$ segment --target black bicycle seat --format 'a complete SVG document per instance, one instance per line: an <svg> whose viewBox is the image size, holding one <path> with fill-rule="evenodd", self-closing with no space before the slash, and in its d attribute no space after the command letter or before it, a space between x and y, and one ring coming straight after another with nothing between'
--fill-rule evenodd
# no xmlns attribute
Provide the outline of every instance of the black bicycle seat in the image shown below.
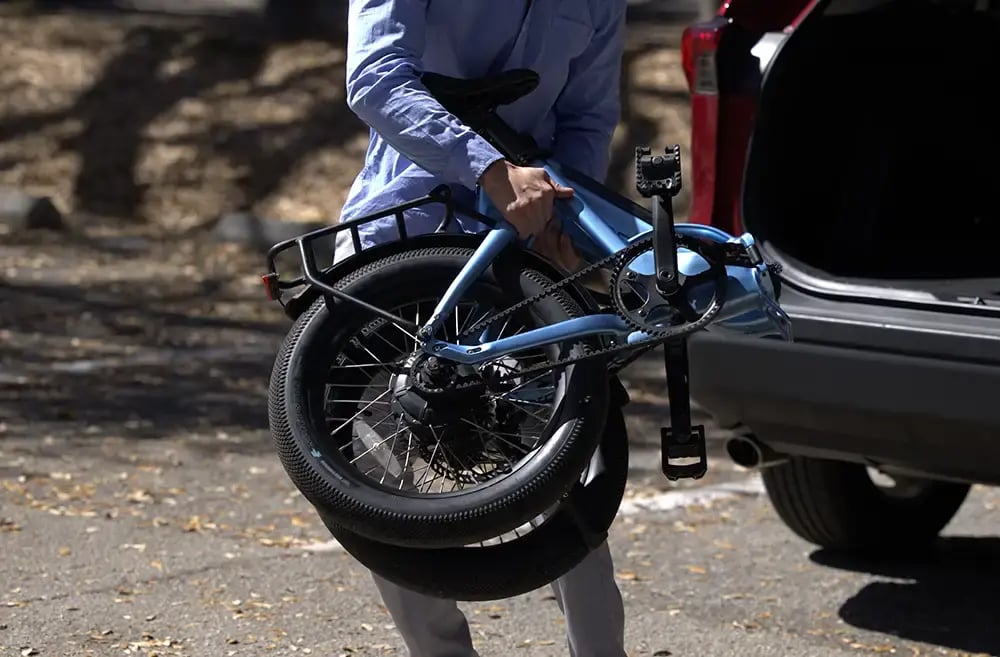
<svg viewBox="0 0 1000 657"><path fill-rule="evenodd" d="M424 85L445 109L459 117L472 113L477 114L494 110L498 107L512 103L528 94L538 86L540 76L530 69L514 69L498 74L484 77L467 79L450 77L434 73L424 73L421 78Z"/></svg>

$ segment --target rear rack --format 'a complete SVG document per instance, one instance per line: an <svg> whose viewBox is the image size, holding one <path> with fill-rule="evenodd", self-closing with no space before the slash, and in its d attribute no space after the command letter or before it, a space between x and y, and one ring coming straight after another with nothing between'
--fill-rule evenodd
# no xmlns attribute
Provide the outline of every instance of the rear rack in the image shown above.
<svg viewBox="0 0 1000 657"><path fill-rule="evenodd" d="M345 222L318 229L278 243L271 247L266 254L267 273L261 277L269 299L285 306L281 291L308 285L314 286L325 294L357 305L388 320L415 330L419 328L409 321L396 316L335 288L324 282L323 278L335 267L356 257L364 251L360 233L360 227L377 220L394 216L399 241L407 241L412 233L407 230L405 213L409 210L433 204L442 204L445 208L445 216L433 233L445 232L454 220L457 213L467 216L492 228L497 226L496 220L477 211L456 205L450 187L440 184L423 197ZM314 243L321 238L337 235L346 231L350 233L354 252L343 260L321 270L317 266ZM290 280L282 280L276 266L276 260L279 255L291 249L296 249L301 263L302 275Z"/></svg>

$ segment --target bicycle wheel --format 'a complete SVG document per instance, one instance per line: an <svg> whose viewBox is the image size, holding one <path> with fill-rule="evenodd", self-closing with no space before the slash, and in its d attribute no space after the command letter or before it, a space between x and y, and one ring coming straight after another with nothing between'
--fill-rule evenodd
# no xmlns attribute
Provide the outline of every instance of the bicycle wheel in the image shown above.
<svg viewBox="0 0 1000 657"><path fill-rule="evenodd" d="M410 387L407 379L416 346L409 331L351 304L318 300L295 322L276 359L269 392L269 420L279 456L288 476L307 499L349 530L373 540L410 547L458 547L509 532L553 506L576 482L599 443L608 405L607 372L601 359L583 361L560 370L534 374L501 393L486 386L424 399ZM384 258L365 266L338 283L340 289L418 323L427 317L474 251L467 248L421 248ZM497 262L470 288L440 337L450 339L478 320L540 291L550 280L534 270L506 271ZM561 322L583 313L566 294L556 293L491 326L490 339ZM523 352L496 361L489 366L512 372L549 359L586 354L587 344L578 340Z"/></svg>
<svg viewBox="0 0 1000 657"><path fill-rule="evenodd" d="M498 536L480 544L454 548L424 549L395 546L369 539L338 526L321 508L317 508L318 514L332 534L351 555L367 568L387 580L408 589L431 596L454 600L477 601L511 598L545 586L564 575L581 562L607 533L617 514L626 486L629 462L627 431L622 410L617 406L609 410L601 444L602 470L571 493L569 498L541 522L531 522L506 536ZM575 512L569 509L566 504L574 504Z"/></svg>

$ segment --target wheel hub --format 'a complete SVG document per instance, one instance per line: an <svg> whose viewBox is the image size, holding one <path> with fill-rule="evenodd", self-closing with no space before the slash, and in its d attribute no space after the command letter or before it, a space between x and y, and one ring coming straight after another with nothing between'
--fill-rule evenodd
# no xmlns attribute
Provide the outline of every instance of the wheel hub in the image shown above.
<svg viewBox="0 0 1000 657"><path fill-rule="evenodd" d="M485 384L469 381L460 375L456 364L433 356L417 358L406 372L394 375L392 383L393 399L408 423L416 425L444 425L459 422L463 418L473 415L484 406Z"/></svg>
<svg viewBox="0 0 1000 657"><path fill-rule="evenodd" d="M392 385L394 407L416 440L416 449L432 470L455 481L472 484L509 469L510 446L491 439L490 433L517 431L505 425L504 418L499 418L496 403L489 399L486 382L462 376L455 364L435 357L421 357L403 374L395 375Z"/></svg>

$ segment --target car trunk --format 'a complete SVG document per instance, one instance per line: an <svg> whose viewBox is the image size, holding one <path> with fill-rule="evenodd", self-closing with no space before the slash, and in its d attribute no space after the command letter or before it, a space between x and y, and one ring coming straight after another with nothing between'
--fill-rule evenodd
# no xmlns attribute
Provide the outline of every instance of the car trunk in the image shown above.
<svg viewBox="0 0 1000 657"><path fill-rule="evenodd" d="M769 253L802 279L846 290L858 285L875 286L890 294L889 289L919 291L940 300L1000 305L1000 94L1000 16L963 8L905 0L860 13L836 14L837 0L804 22L779 51L764 80L746 171L742 205L745 228L757 237Z"/></svg>

